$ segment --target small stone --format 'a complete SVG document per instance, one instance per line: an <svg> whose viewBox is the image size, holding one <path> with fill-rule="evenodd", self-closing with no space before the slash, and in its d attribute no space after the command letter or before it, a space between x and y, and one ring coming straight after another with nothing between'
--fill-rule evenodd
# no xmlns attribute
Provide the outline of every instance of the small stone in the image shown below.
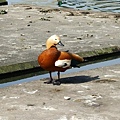
<svg viewBox="0 0 120 120"><path fill-rule="evenodd" d="M29 7L25 8L25 10L33 9L31 8L33 7Z"/></svg>
<svg viewBox="0 0 120 120"><path fill-rule="evenodd" d="M40 20L45 21L49 21L51 20L43 17L41 18L40 19Z"/></svg>
<svg viewBox="0 0 120 120"><path fill-rule="evenodd" d="M49 31L45 31L49 33L52 31L47 30Z"/></svg>
<svg viewBox="0 0 120 120"><path fill-rule="evenodd" d="M41 45L44 47L47 45L43 44Z"/></svg>
<svg viewBox="0 0 120 120"><path fill-rule="evenodd" d="M81 37L77 37L77 39L82 40L82 38Z"/></svg>
<svg viewBox="0 0 120 120"><path fill-rule="evenodd" d="M93 37L93 35L90 35L90 37Z"/></svg>
<svg viewBox="0 0 120 120"><path fill-rule="evenodd" d="M76 99L72 101L76 102L81 102L83 100L81 99Z"/></svg>
<svg viewBox="0 0 120 120"><path fill-rule="evenodd" d="M30 18L32 16L27 16L25 17Z"/></svg>
<svg viewBox="0 0 120 120"><path fill-rule="evenodd" d="M67 37L67 34L64 34L61 36L66 37Z"/></svg>
<svg viewBox="0 0 120 120"><path fill-rule="evenodd" d="M85 91L76 91L79 93L83 93Z"/></svg>
<svg viewBox="0 0 120 120"><path fill-rule="evenodd" d="M27 104L27 106L35 106L35 104Z"/></svg>
<svg viewBox="0 0 120 120"><path fill-rule="evenodd" d="M109 34L105 34L105 36L111 36Z"/></svg>
<svg viewBox="0 0 120 120"><path fill-rule="evenodd" d="M47 103L43 102L43 106L44 105Z"/></svg>
<svg viewBox="0 0 120 120"><path fill-rule="evenodd" d="M30 26L30 24L29 24L26 26Z"/></svg>
<svg viewBox="0 0 120 120"><path fill-rule="evenodd" d="M21 34L21 36L25 36L25 34Z"/></svg>
<svg viewBox="0 0 120 120"><path fill-rule="evenodd" d="M29 21L29 23L32 23L32 21Z"/></svg>
<svg viewBox="0 0 120 120"><path fill-rule="evenodd" d="M66 100L70 100L71 98L67 96L64 96L65 101Z"/></svg>

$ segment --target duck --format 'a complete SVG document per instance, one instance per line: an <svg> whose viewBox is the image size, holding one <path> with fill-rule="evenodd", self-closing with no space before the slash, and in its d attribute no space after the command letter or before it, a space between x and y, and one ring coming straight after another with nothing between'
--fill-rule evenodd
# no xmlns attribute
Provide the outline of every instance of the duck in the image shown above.
<svg viewBox="0 0 120 120"><path fill-rule="evenodd" d="M65 45L61 42L61 41L59 36L57 35L53 35L49 37L46 42L46 50L45 50L40 54L39 54L38 58L38 62L40 66L40 67L47 71L49 71L50 77L51 78L47 81L43 83L49 84L52 83L54 85L59 85L61 84L60 79L60 72L65 72L66 70L71 68L72 67L77 67L77 63L78 65L79 63L84 61L83 57L82 57L77 54L71 53L68 51L59 51L56 46L58 45L63 46ZM52 72L54 72L57 71L58 73L58 78L57 80L53 80L52 76Z"/></svg>

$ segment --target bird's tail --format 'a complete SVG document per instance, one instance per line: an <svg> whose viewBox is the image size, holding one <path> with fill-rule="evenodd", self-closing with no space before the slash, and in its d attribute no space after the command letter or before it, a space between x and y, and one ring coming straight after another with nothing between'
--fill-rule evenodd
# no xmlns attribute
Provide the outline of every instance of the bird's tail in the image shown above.
<svg viewBox="0 0 120 120"><path fill-rule="evenodd" d="M76 54L71 53L72 58L71 65L73 67L79 67L80 62L83 62L84 60L82 57Z"/></svg>
<svg viewBox="0 0 120 120"><path fill-rule="evenodd" d="M80 56L76 54L71 53L72 59L73 59L79 62L83 62L84 61L83 57Z"/></svg>

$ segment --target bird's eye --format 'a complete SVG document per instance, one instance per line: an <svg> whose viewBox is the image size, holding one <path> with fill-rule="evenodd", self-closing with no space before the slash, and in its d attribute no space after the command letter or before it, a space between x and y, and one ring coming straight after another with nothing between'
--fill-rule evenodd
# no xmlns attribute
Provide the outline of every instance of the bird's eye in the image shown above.
<svg viewBox="0 0 120 120"><path fill-rule="evenodd" d="M57 40L56 38L55 40Z"/></svg>

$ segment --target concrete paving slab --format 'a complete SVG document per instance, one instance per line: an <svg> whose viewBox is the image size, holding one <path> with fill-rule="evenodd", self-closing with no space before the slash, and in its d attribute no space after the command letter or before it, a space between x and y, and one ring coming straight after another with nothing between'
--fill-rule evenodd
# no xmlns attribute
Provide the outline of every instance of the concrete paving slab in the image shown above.
<svg viewBox="0 0 120 120"><path fill-rule="evenodd" d="M120 114L119 116L120 111L119 107L120 105L120 101L119 103L120 98L119 93L120 95L120 65L116 65L112 66L106 67L84 71L79 72L75 73L62 75L62 79L63 83L59 86L54 86L51 84L44 84L44 80L48 80L48 78L40 80L37 79L34 81L11 86L3 88L0 89L0 108L1 110L0 115L0 119L3 120L27 120L25 119L34 120L88 120L119 120L120 118Z"/></svg>
<svg viewBox="0 0 120 120"><path fill-rule="evenodd" d="M56 34L60 36L62 41L65 45L65 47L58 48L61 50L70 50L70 52L78 53L87 51L91 51L96 49L100 49L108 47L120 46L120 21L119 17L120 18L119 14L107 13L94 12L86 11L78 11L70 9L54 8L41 7L29 5L11 5L9 6L2 6L1 5L0 10L4 10L7 11L7 14L0 14L0 67L5 66L21 63L33 61L37 61L37 58L40 53L45 49L45 43L47 38L54 34ZM36 62L35 65L39 65Z"/></svg>
<svg viewBox="0 0 120 120"><path fill-rule="evenodd" d="M120 120L119 112L120 113L119 105L120 106L119 98L120 90L120 65L112 65L114 66L105 67L84 71L74 73L70 74L65 74L61 76L63 83L59 86L53 86L52 84L48 85L44 84L44 80L48 80L48 78L44 79L36 80L31 82L19 84L3 88L0 89L0 120L27 120L25 119L34 120ZM96 49L100 49L112 47L116 46L120 48L120 23L119 14L105 13L100 13L81 11L77 11L69 9L57 9L34 6L26 5L15 5L11 6L4 6L0 7L0 10L6 10L8 14L0 14L0 66L14 65L14 64L33 61L36 61L39 53L45 49L44 45L47 38L53 34L57 34L61 36L61 39L66 46L63 48L58 48L61 50L70 50L71 52L80 53L80 52L93 51Z"/></svg>

